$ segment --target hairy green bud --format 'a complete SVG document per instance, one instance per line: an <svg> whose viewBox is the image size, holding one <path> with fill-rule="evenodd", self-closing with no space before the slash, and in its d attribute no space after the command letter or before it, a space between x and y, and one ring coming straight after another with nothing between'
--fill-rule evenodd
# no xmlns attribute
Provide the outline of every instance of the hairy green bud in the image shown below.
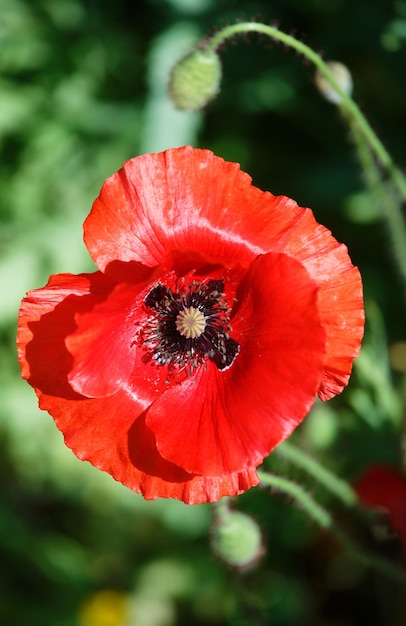
<svg viewBox="0 0 406 626"><path fill-rule="evenodd" d="M256 563L263 553L262 535L258 525L253 519L244 513L232 511L228 511L226 516L218 521L214 526L212 530L211 544L214 552L225 562L232 566L240 568L250 567Z"/></svg>
<svg viewBox="0 0 406 626"><path fill-rule="evenodd" d="M169 94L176 107L181 110L188 110L190 111L202 109L218 94L222 72L220 59L216 52L212 50L194 50L178 62L172 70L169 82Z"/></svg>

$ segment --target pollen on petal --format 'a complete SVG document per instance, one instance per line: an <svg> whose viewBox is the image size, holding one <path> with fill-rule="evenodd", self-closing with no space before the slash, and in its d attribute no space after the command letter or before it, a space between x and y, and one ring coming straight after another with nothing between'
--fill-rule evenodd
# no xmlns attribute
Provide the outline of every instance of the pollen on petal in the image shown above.
<svg viewBox="0 0 406 626"><path fill-rule="evenodd" d="M188 339L193 339L199 337L204 332L206 325L206 320L204 314L198 309L194 307L188 307L179 312L176 319L176 328L180 334Z"/></svg>

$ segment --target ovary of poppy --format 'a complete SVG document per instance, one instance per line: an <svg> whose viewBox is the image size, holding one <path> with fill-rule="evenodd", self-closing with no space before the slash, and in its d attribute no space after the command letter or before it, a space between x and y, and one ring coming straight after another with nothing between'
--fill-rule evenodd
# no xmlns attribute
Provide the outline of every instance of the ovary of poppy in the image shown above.
<svg viewBox="0 0 406 626"><path fill-rule="evenodd" d="M84 224L84 240L98 271L91 274L52 276L46 286L28 293L20 308L17 342L22 375L35 388L41 408L50 412L69 446L79 458L86 460L148 499L171 497L190 503L201 503L241 493L258 483L256 468L272 449L289 436L310 410L317 393L323 401L337 394L347 384L354 358L359 352L364 320L361 279L358 270L352 265L346 247L315 221L312 211L298 206L292 199L259 190L237 164L226 162L209 151L185 147L133 158L105 182Z"/></svg>

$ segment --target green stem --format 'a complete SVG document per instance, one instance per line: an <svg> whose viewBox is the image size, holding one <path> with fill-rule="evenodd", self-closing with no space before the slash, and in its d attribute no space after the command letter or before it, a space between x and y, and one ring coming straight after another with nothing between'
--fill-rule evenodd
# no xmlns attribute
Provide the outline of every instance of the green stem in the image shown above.
<svg viewBox="0 0 406 626"><path fill-rule="evenodd" d="M359 108L349 95L342 90L328 66L318 54L308 46L292 36L285 33L274 27L265 24L254 22L244 22L228 26L217 32L206 44L205 49L214 51L228 38L240 33L255 32L268 36L287 45L310 60L341 98L340 107L356 124L375 155L379 163L383 166L406 201L406 179L396 167L390 155L378 138Z"/></svg>
<svg viewBox="0 0 406 626"><path fill-rule="evenodd" d="M388 232L392 246L392 250L400 276L406 286L406 229L400 204L396 195L396 191L391 190L388 185L383 182L379 168L369 148L365 143L357 125L350 117L347 121L349 125L357 154L360 163L364 174L366 185L372 196L381 208L381 213L386 222Z"/></svg>
<svg viewBox="0 0 406 626"><path fill-rule="evenodd" d="M302 469L313 477L331 493L340 499L346 506L355 507L358 505L358 500L357 495L347 482L341 479L324 467L315 459L291 443L286 441L275 449L275 453L286 458L294 464Z"/></svg>
<svg viewBox="0 0 406 626"><path fill-rule="evenodd" d="M330 513L314 500L312 496L299 485L283 477L259 471L258 475L262 483L281 491L293 498L296 502L319 526L332 532L346 549L350 552L355 559L375 569L393 580L406 584L406 573L401 569L393 565L387 561L370 553L356 544L334 521Z"/></svg>
<svg viewBox="0 0 406 626"><path fill-rule="evenodd" d="M226 497L214 503L214 511L216 517L220 523L225 524L229 521L230 515L229 499Z"/></svg>

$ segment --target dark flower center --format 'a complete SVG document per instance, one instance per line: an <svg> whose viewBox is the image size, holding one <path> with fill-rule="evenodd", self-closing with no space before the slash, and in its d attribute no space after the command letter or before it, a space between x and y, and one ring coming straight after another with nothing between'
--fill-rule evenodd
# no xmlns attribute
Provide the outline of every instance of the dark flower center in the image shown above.
<svg viewBox="0 0 406 626"><path fill-rule="evenodd" d="M239 351L239 344L230 337L231 327L229 323L230 308L225 300L224 281L211 279L206 282L193 282L187 286L183 286L174 292L164 285L160 284L153 288L145 298L143 303L154 312L149 318L144 333L144 342L151 346L154 359L160 365L169 365L191 373L195 368L204 363L207 358L214 362L219 370L224 370L231 366Z"/></svg>

